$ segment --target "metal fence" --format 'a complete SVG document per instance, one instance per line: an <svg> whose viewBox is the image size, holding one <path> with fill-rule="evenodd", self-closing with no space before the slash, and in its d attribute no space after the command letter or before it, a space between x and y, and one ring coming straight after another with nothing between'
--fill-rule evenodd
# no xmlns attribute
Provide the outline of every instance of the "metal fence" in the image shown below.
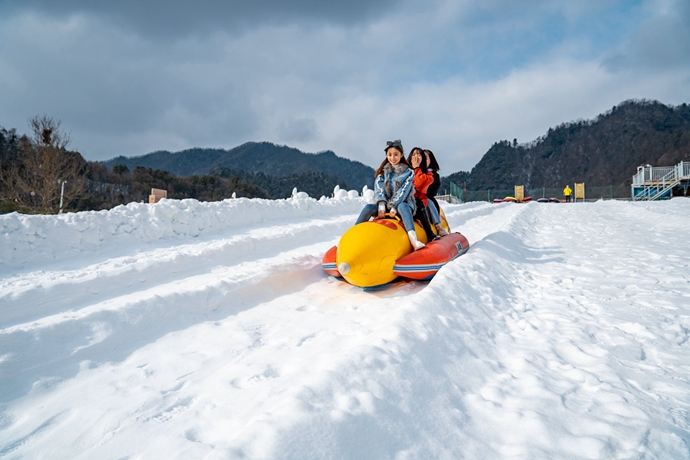
<svg viewBox="0 0 690 460"><path fill-rule="evenodd" d="M514 188L506 189L495 189L479 190L473 191L460 189L457 185L450 183L451 195L459 198L461 202L480 201L487 201L491 202L495 199L503 199L506 197L513 197L515 192ZM589 186L585 185L585 201L594 201L602 199L608 199L631 200L630 186ZM541 198L552 198L563 199L563 188L555 188L539 187L529 189L525 188L524 193L525 197L530 197L534 200Z"/></svg>

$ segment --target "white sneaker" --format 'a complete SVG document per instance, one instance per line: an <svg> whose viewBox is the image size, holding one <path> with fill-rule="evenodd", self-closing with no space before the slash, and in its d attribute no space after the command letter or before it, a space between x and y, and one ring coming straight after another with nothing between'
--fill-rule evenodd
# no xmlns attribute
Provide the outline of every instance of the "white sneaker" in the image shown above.
<svg viewBox="0 0 690 460"><path fill-rule="evenodd" d="M412 231L408 231L408 236L411 243L415 251L422 248L426 245L417 239L417 237L415 231L411 230Z"/></svg>

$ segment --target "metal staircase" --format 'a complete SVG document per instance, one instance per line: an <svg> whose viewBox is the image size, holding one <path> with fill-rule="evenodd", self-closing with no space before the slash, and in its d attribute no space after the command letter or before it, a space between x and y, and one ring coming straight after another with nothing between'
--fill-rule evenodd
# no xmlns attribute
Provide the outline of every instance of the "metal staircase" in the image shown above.
<svg viewBox="0 0 690 460"><path fill-rule="evenodd" d="M669 167L653 167L650 165L639 166L636 174L633 178L631 189L632 201L651 201L670 198L673 194L673 189L683 189L683 195L687 197L687 191L690 184L690 163L681 161L678 165Z"/></svg>

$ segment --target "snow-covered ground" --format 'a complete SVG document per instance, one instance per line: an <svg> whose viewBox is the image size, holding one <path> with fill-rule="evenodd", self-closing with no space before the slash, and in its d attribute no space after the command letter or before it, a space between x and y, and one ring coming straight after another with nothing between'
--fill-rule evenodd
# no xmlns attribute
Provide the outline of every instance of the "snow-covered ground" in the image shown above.
<svg viewBox="0 0 690 460"><path fill-rule="evenodd" d="M109 211L49 216L0 215L0 458L141 459L249 458L254 459L458 459L690 459L690 198L650 203L606 201L580 204L471 204L443 206L452 228L465 234L472 245L468 253L444 267L432 282L397 282L376 290L362 290L325 275L320 266L322 255L354 221L364 199L341 193L337 199L229 200L218 203L165 200L155 205L133 204Z"/></svg>

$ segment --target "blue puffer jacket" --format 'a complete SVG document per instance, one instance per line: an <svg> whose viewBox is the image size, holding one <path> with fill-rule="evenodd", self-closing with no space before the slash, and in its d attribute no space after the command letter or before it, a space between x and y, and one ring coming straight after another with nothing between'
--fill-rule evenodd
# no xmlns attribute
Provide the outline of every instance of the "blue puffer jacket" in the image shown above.
<svg viewBox="0 0 690 460"><path fill-rule="evenodd" d="M414 192L413 180L415 174L404 162L394 166L387 162L383 169L383 174L376 177L374 187L376 202L385 201L387 204L387 210L390 210L394 205L397 211L398 205L403 202L407 202L414 214L415 209Z"/></svg>

